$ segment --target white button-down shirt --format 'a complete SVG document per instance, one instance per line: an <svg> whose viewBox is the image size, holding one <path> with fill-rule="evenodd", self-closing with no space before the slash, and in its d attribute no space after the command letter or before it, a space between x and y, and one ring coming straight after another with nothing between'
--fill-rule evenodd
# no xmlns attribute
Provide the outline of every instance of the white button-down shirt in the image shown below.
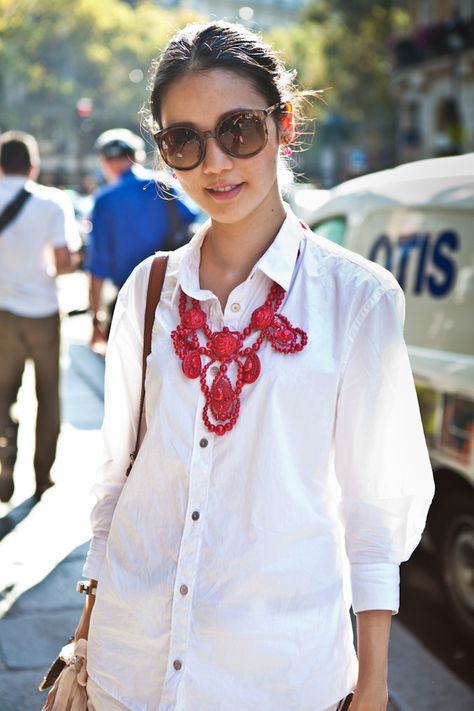
<svg viewBox="0 0 474 711"><path fill-rule="evenodd" d="M171 255L156 316L146 378L147 432L129 479L125 478L129 452L133 450L139 409L143 315L151 259L139 265L120 293L107 354L103 461L95 491L98 499L92 514L94 536L83 573L100 581L89 638L89 674L96 683L134 711L321 711L343 697L356 682L357 668L348 608L398 610L399 562L409 557L420 538L434 487L403 335L404 297L389 272L305 230L290 211L276 238L245 281L231 292L224 314L216 295L199 287L200 250L206 226L187 245ZM237 425L222 437L209 433L201 419L205 400L198 381L185 377L169 336L179 321L179 289L199 301L213 330L243 330L275 281L287 291L280 311L308 334L308 345L298 354L281 355L266 341L258 353L263 367L257 382L244 386ZM351 568L348 585L344 573L346 560Z"/></svg>

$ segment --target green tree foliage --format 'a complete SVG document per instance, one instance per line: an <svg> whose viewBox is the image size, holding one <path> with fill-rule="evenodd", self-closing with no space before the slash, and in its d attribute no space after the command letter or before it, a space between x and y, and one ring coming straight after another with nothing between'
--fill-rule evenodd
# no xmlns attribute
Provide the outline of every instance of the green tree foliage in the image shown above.
<svg viewBox="0 0 474 711"><path fill-rule="evenodd" d="M137 112L144 100L147 74L150 60L166 43L169 37L177 27L196 17L188 13L163 10L151 1L139 2L135 8L119 0L77 0L73 3L66 3L62 0L0 0L0 129L15 127L49 133L59 122L73 117L77 100L83 96L91 97L94 105L94 121L101 126L132 125L137 123ZM140 70L144 77L140 81Z"/></svg>
<svg viewBox="0 0 474 711"><path fill-rule="evenodd" d="M352 121L358 122L374 113L388 115L394 110L390 87L390 71L389 40L392 33L403 21L403 16L399 11L392 9L390 0L375 1L371 0L312 0L305 13L304 22L282 32L276 31L269 33L269 39L283 49L283 54L290 65L297 67L301 84L315 88L332 87L325 95L331 110L339 112Z"/></svg>
<svg viewBox="0 0 474 711"><path fill-rule="evenodd" d="M390 37L406 25L407 19L404 13L394 8L390 0L311 0L300 24L281 31L273 31L268 34L269 41L280 48L286 62L297 69L300 83L304 88L326 89L324 96L326 107L315 101L311 113L315 117L316 141L308 156L302 155L300 160L306 171L312 171L318 162L318 147L330 143L340 146L359 146L371 157L371 166L382 166L394 158L396 105L392 92L390 78L391 72ZM340 152L338 160L342 160Z"/></svg>
<svg viewBox="0 0 474 711"><path fill-rule="evenodd" d="M388 50L388 43L392 27L392 13L389 0L374 2L370 0L359 0L355 3L345 0L333 0L329 3L314 0L308 11L308 19L325 27L324 38L324 52L327 70L327 82L333 87L329 100L340 112L353 121L360 121L376 114L385 118L392 113L392 100L390 88L390 66Z"/></svg>
<svg viewBox="0 0 474 711"><path fill-rule="evenodd" d="M324 54L324 27L313 22L305 21L288 28L276 28L267 33L265 38L277 50L287 66L296 70L298 82L302 88L322 88L326 71L326 58Z"/></svg>
<svg viewBox="0 0 474 711"><path fill-rule="evenodd" d="M153 0L139 0L134 5L118 0L75 0L72 4L59 0L0 0L0 130L15 128L31 131L40 138L43 151L58 154L77 156L90 150L94 137L104 129L121 125L136 129L139 122L138 112L146 97L146 81L150 59L158 54L176 28L197 17L187 12L161 9ZM337 114L352 126L362 126L368 136L374 130L383 135L395 115L390 89L389 36L401 19L401 13L392 9L390 0L312 0L302 21L289 27L272 29L265 37L278 50L289 67L296 69L302 88L320 89L330 87L325 94L327 108L315 100L309 110L322 126L329 113ZM75 114L76 103L82 96L92 99L94 110L92 121L79 122Z"/></svg>

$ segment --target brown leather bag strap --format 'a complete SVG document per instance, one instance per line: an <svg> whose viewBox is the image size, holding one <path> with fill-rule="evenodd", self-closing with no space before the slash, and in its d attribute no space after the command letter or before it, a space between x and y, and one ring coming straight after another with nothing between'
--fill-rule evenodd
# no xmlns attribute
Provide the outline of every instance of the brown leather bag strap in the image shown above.
<svg viewBox="0 0 474 711"><path fill-rule="evenodd" d="M142 378L140 404L136 443L134 451L130 456L130 463L125 476L129 475L139 450L144 434L145 416L144 418L145 384L147 357L151 352L152 330L157 306L160 298L165 276L168 259L168 255L155 257L152 263L149 277L145 312L142 361Z"/></svg>

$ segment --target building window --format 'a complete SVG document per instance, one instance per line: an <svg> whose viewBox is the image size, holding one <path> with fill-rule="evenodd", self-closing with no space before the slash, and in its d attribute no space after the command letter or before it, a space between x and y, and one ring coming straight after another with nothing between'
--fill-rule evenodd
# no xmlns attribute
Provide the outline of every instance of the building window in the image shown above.
<svg viewBox="0 0 474 711"><path fill-rule="evenodd" d="M411 101L406 107L402 115L402 121L401 138L404 147L410 149L416 149L420 147L421 142L420 119L420 110L418 102Z"/></svg>
<svg viewBox="0 0 474 711"><path fill-rule="evenodd" d="M458 0L458 9L460 17L465 20L471 20L474 16L474 0Z"/></svg>
<svg viewBox="0 0 474 711"><path fill-rule="evenodd" d="M434 19L434 15L433 0L420 0L419 5L419 9L418 20L421 25L428 25L432 23Z"/></svg>
<svg viewBox="0 0 474 711"><path fill-rule="evenodd" d="M455 99L451 98L445 98L439 104L436 112L435 139L435 145L436 155L439 156L458 154L462 152L462 122L458 105Z"/></svg>

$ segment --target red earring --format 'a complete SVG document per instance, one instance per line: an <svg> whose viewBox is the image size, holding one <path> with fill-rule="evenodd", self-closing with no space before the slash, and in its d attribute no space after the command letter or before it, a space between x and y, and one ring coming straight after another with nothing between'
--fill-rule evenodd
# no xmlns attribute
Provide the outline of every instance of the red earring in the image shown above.
<svg viewBox="0 0 474 711"><path fill-rule="evenodd" d="M282 118L281 128L282 126L281 140L281 144L283 144L282 152L285 157L290 157L294 152L290 145L295 139L295 133L293 111L291 102L286 102Z"/></svg>

